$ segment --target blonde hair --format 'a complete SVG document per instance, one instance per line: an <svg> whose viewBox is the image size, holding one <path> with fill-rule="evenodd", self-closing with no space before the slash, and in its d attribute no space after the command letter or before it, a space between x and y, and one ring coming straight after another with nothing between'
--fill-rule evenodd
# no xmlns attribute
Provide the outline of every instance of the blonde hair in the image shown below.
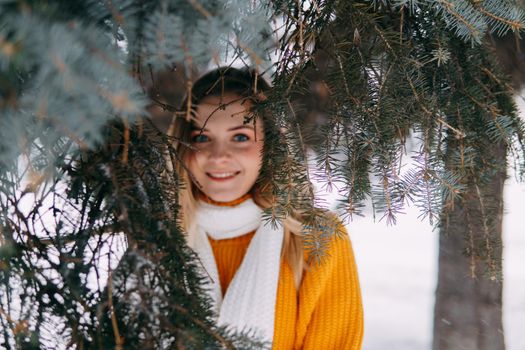
<svg viewBox="0 0 525 350"><path fill-rule="evenodd" d="M193 114L194 106L197 106L202 99L208 96L222 96L227 93L237 95L243 99L251 101L253 107L265 99L264 92L269 90L269 85L252 70L231 68L227 67L217 69L208 73L196 81L192 89L192 94L186 98L182 106L187 109L174 119L168 131L168 135L174 138L175 146L178 160L175 165L175 170L184 184L179 191L180 221L183 228L187 232L192 232L197 203L200 193L186 165L190 150L189 146L192 123L190 118ZM301 216L297 211L283 219L284 237L282 255L293 271L296 287L299 286L305 266L302 233L303 227ZM274 201L271 192L271 179L259 177L250 192L255 203L263 209L272 208ZM265 136L279 132L276 130L270 130L274 124L270 122L265 114L261 113L257 116L262 119Z"/></svg>

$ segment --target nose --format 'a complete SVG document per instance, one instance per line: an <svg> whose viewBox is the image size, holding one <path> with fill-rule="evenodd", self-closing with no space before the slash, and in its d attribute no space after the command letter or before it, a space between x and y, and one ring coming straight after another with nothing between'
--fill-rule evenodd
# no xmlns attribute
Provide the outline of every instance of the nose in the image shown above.
<svg viewBox="0 0 525 350"><path fill-rule="evenodd" d="M221 160L229 157L230 153L228 146L226 142L222 142L218 141L220 142L214 142L214 143L209 146L211 146L209 150L209 158L212 160Z"/></svg>

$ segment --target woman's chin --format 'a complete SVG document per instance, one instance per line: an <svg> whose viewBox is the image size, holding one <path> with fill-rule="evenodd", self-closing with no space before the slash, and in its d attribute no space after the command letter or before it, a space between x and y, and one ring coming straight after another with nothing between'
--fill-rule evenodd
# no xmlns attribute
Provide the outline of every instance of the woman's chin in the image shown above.
<svg viewBox="0 0 525 350"><path fill-rule="evenodd" d="M245 193L243 193L235 191L235 192L212 193L205 193L206 196L212 200L216 202L231 202L236 200L242 197Z"/></svg>

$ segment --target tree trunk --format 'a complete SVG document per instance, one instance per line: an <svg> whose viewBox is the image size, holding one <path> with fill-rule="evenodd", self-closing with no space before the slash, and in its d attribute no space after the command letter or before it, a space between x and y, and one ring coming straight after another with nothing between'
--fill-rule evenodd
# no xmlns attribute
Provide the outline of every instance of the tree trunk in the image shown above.
<svg viewBox="0 0 525 350"><path fill-rule="evenodd" d="M505 350L502 320L502 278L498 278L494 275L501 273L502 245L501 247L503 203L503 186L506 176L505 165L499 169L489 176L482 184L470 183L464 197L456 201L454 207L445 211L444 218L440 231L439 254L439 267L434 318L433 350ZM491 159L505 164L505 145L493 145ZM481 247L486 254L483 259L479 258L475 250ZM490 242L487 250L486 243Z"/></svg>

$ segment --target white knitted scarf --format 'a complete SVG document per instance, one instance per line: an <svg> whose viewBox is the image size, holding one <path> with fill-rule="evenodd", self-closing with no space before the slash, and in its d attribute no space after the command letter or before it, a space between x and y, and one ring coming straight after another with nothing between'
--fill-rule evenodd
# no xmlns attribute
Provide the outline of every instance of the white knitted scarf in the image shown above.
<svg viewBox="0 0 525 350"><path fill-rule="evenodd" d="M261 223L262 211L250 198L249 199L233 207L218 206L201 201L196 212L196 226L188 231L188 244L198 255L205 273L209 276L208 292L213 301L218 320L219 326L227 326L239 331L251 331L261 339L272 343L274 331L275 308L280 265L280 260L284 234L282 226L275 228L271 225ZM232 238L246 234L256 230L242 262L223 297L217 268L208 236L216 240Z"/></svg>

